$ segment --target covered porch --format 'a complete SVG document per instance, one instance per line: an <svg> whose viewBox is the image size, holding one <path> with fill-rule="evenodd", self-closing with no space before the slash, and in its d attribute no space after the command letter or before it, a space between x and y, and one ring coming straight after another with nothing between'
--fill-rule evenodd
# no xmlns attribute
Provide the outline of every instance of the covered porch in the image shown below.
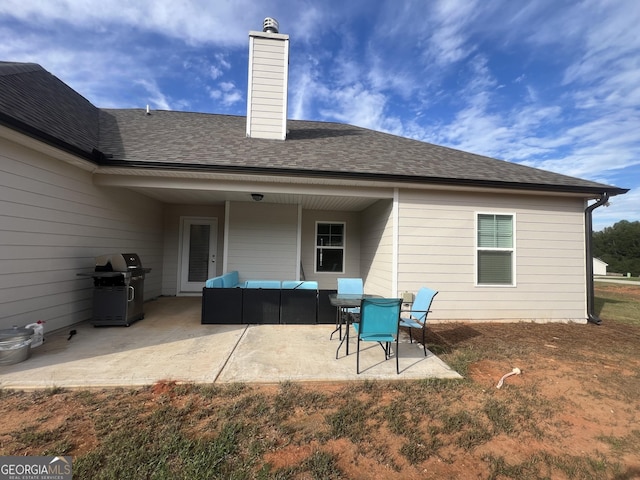
<svg viewBox="0 0 640 480"><path fill-rule="evenodd" d="M115 192L130 192L143 195L157 207L154 242L134 247L145 265L153 269L146 282L146 297L184 295L201 295L205 280L230 271L239 271L240 280L317 281L320 289L334 289L338 277L363 277L371 294L395 295L397 291L395 278L390 270L394 253L393 229L397 227L397 220L393 205L397 190L387 183L378 181L355 182L336 179L255 176L204 172L134 172L126 169L102 168L94 176L94 183ZM340 237L325 235L324 230L340 229Z"/></svg>
<svg viewBox="0 0 640 480"><path fill-rule="evenodd" d="M425 358L420 344L410 344L408 338L401 337L400 352L400 375L396 374L394 359L385 361L383 351L375 344L364 344L361 353L361 374L356 374L355 342L352 336L350 353L347 357L343 348L336 361L337 336L330 340L333 325L204 325L200 323L201 297L161 297L145 304L146 317L128 327L94 327L85 322L45 335L46 340L43 345L32 350L30 358L21 363L2 367L0 371L0 388L28 389L59 387L70 388L134 387L165 381L196 383L276 383L288 381L303 382L334 382L360 380L409 380L429 378L460 378L459 374L450 368L431 352ZM70 337L70 330L77 332Z"/></svg>

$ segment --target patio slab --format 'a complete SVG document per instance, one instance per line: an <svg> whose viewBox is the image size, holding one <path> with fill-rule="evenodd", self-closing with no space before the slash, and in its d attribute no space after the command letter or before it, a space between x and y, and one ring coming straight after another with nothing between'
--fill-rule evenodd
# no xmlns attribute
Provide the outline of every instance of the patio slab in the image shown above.
<svg viewBox="0 0 640 480"><path fill-rule="evenodd" d="M442 378L462 378L459 374L449 367L430 351L426 358L420 344L409 344L409 338L401 338L399 362L400 374L396 373L395 357L385 361L383 349L376 343L362 343L360 354L361 374L356 374L356 344L355 335L350 336L350 349L347 357L345 345L342 346L336 360L336 350L340 342L336 333L333 340L328 340L334 325L255 325L248 328L218 379L219 382L252 382L314 381L323 382L361 380L384 380Z"/></svg>
<svg viewBox="0 0 640 480"><path fill-rule="evenodd" d="M127 327L93 327L87 321L64 330L45 334L46 341L42 346L32 349L30 358L20 364L0 366L0 388L31 389L56 387L79 388L123 387L148 385L162 380L199 383L224 383L233 382L256 383L278 383L284 381L326 382L375 379L461 378L431 352L425 359L421 347L405 343L400 345L400 376L395 373L395 359L384 361L384 352L375 344L364 344L361 353L361 375L356 375L355 341L351 338L350 355L346 357L344 346L337 361L335 357L338 339L329 340L333 325L200 325L201 298L197 297L165 297L145 303L145 318ZM77 333L69 339L69 332L72 328Z"/></svg>

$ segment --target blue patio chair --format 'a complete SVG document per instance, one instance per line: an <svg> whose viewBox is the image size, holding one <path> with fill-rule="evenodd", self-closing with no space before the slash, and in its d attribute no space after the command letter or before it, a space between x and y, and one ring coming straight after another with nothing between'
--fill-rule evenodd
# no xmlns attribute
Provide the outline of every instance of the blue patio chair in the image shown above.
<svg viewBox="0 0 640 480"><path fill-rule="evenodd" d="M363 281L361 278L337 278L337 286L338 284L337 293L340 294L349 294L362 295L364 294ZM346 309L350 313L359 313L360 309L358 307Z"/></svg>
<svg viewBox="0 0 640 480"><path fill-rule="evenodd" d="M363 280L360 278L337 278L337 294L361 295L365 294L364 293ZM339 330L339 338L342 339L342 324L346 322L346 328L348 328L348 321L344 317L345 314L351 316L357 315L360 311L360 307L349 308L341 309L337 318L336 328L331 335L331 337L336 330Z"/></svg>
<svg viewBox="0 0 640 480"><path fill-rule="evenodd" d="M359 363L360 342L378 342L385 352L385 360L389 359L391 355L391 343L396 342L395 352L397 373L399 374L398 345L398 339L399 323L402 301L400 298L364 298L361 303L360 320L358 323L354 323L354 327L357 333L357 374L360 374Z"/></svg>
<svg viewBox="0 0 640 480"><path fill-rule="evenodd" d="M430 312L431 305L435 296L439 292L423 286L418 292L412 305L411 310L404 312L405 316L401 316L400 321L400 327L409 327L409 331L411 343L413 342L412 335L413 328L417 328L422 330L422 343L425 357L427 355L426 350L425 333L428 313Z"/></svg>

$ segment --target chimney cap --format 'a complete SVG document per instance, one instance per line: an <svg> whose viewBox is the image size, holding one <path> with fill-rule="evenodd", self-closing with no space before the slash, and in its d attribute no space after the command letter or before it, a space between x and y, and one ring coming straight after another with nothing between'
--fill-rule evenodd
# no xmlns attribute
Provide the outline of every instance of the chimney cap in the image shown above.
<svg viewBox="0 0 640 480"><path fill-rule="evenodd" d="M263 32L274 33L279 33L279 24L277 20L271 17L266 17L263 22Z"/></svg>

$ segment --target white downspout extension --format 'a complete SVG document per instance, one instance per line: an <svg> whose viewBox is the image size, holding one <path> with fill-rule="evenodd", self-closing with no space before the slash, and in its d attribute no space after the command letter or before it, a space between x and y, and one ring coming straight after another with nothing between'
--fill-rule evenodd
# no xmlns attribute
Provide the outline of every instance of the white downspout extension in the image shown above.
<svg viewBox="0 0 640 480"><path fill-rule="evenodd" d="M394 295L399 295L398 288L398 272L399 250L399 188L394 188L392 213L393 229L392 261L392 291Z"/></svg>

